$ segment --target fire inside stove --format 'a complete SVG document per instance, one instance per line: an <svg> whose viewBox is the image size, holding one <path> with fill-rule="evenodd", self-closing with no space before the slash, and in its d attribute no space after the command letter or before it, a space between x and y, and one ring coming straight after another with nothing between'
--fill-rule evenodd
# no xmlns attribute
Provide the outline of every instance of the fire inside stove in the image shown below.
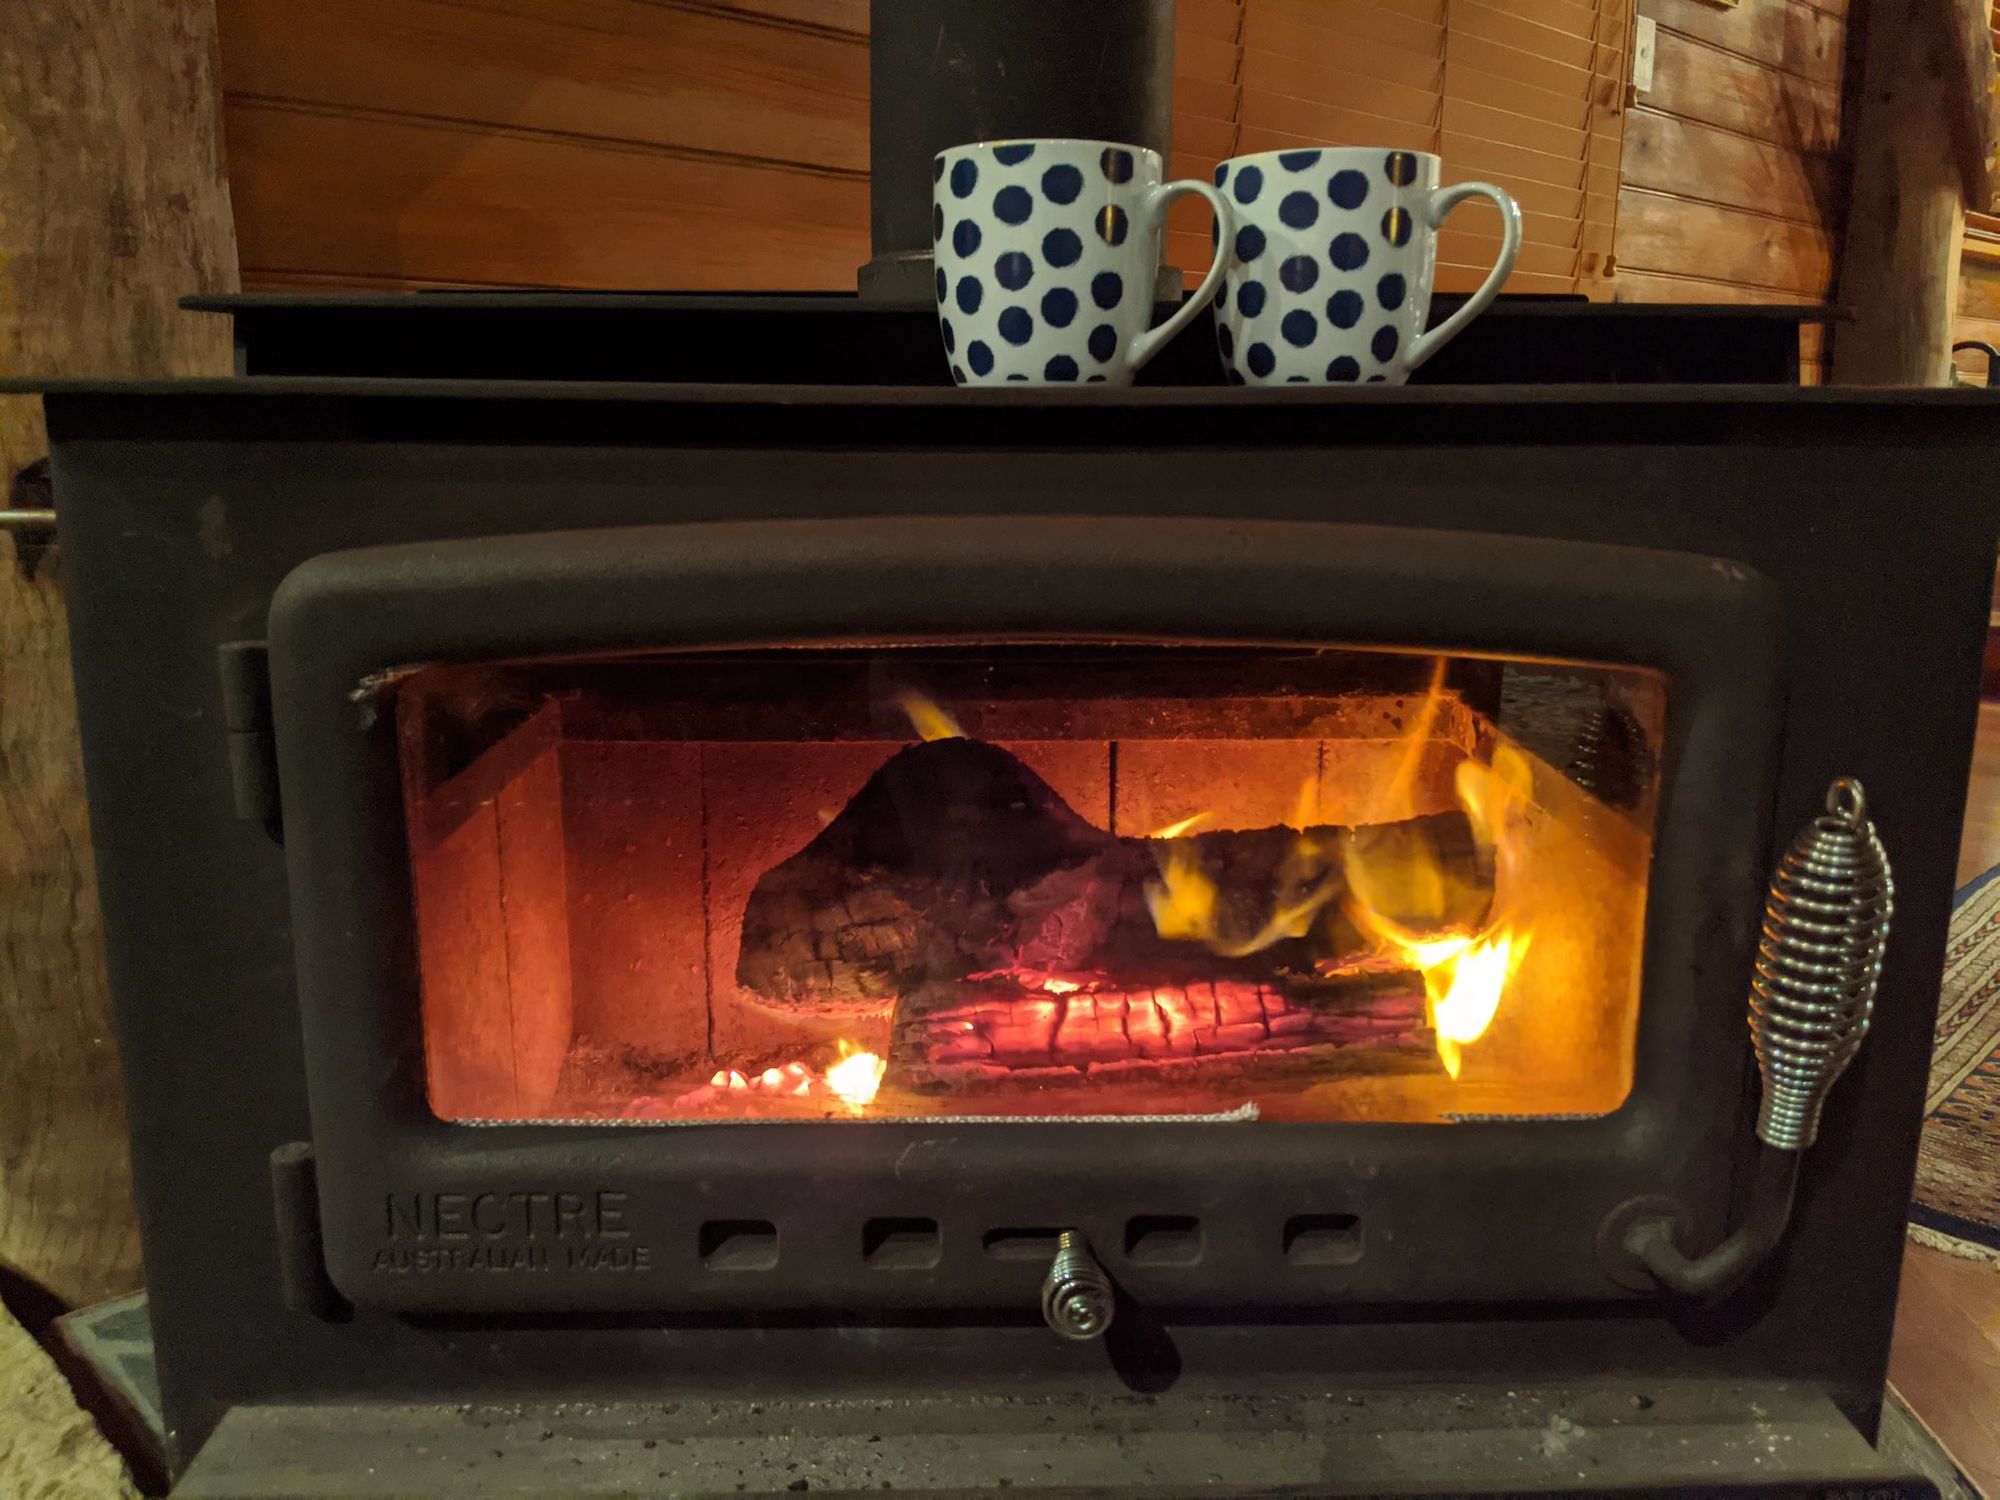
<svg viewBox="0 0 2000 1500"><path fill-rule="evenodd" d="M429 1102L444 1120L678 1122L946 1117L1466 1121L1606 1114L1631 1087L1643 918L1667 695L1656 673L1600 666L1332 649L1074 644L771 650L418 668L395 684L417 921Z"/></svg>

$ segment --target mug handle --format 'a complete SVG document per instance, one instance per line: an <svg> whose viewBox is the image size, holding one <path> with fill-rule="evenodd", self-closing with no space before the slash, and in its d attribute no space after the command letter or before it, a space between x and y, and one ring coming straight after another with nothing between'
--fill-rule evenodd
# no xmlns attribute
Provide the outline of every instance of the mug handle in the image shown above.
<svg viewBox="0 0 2000 1500"><path fill-rule="evenodd" d="M1470 197L1487 197L1499 208L1504 225L1500 255L1477 291L1441 325L1420 335L1409 346L1404 368L1406 374L1417 369L1491 305L1516 264L1524 232L1519 207L1511 195L1491 183L1467 182L1432 191L1425 211L1432 232L1440 228L1451 210Z"/></svg>
<svg viewBox="0 0 2000 1500"><path fill-rule="evenodd" d="M1135 372L1142 368L1212 300L1225 274L1234 244L1234 219L1228 203L1216 188L1198 179L1180 179L1163 184L1149 192L1145 208L1152 233L1162 233L1166 210L1176 198L1195 192L1208 200L1216 216L1218 231L1211 265L1195 291L1169 319L1158 327L1136 334L1128 349L1129 366Z"/></svg>

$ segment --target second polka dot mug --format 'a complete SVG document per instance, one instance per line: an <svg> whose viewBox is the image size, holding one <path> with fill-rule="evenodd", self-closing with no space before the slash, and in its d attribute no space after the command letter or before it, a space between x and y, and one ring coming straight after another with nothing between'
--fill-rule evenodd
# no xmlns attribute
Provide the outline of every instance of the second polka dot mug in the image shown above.
<svg viewBox="0 0 2000 1500"><path fill-rule="evenodd" d="M1165 182L1162 158L1153 150L1112 142L1068 138L988 142L951 148L935 157L933 231L941 335L953 378L959 385L1125 383L1210 302L1222 278L1226 257L1219 252L1195 293L1158 328L1150 328L1164 214L1172 200L1192 192L1209 200L1229 241L1234 227L1227 202L1211 185L1195 180Z"/></svg>
<svg viewBox="0 0 2000 1500"><path fill-rule="evenodd" d="M1439 189L1440 158L1423 152L1364 148L1324 148L1259 153L1226 160L1216 169L1215 182L1228 196L1236 219L1233 237L1220 230L1229 268L1215 318L1219 349L1231 383L1402 382L1492 303L1518 257L1522 232L1520 210L1510 195L1490 183L1470 182ZM1438 227L1453 208L1474 195L1491 199L1500 209L1503 229L1498 260L1475 294L1436 329L1425 331L1432 296Z"/></svg>

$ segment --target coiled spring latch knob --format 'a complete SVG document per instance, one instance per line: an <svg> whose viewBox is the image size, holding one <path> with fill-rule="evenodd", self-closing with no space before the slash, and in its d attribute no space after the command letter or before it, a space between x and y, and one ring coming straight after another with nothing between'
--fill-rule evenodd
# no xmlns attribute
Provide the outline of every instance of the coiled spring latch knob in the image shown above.
<svg viewBox="0 0 2000 1500"><path fill-rule="evenodd" d="M1801 1151L1815 1141L1822 1108L1834 1081L1850 1062L1868 1030L1893 912L1893 877L1886 854L1867 813L1864 791L1858 781L1843 778L1831 783L1825 809L1792 843L1770 885L1750 996L1750 1024L1763 1090L1756 1135L1770 1147Z"/></svg>
<svg viewBox="0 0 2000 1500"><path fill-rule="evenodd" d="M1111 1324L1115 1308L1114 1292L1108 1277L1091 1253L1083 1234L1066 1230L1059 1235L1057 1252L1042 1284L1041 1307L1047 1325L1064 1339L1083 1341L1101 1336Z"/></svg>

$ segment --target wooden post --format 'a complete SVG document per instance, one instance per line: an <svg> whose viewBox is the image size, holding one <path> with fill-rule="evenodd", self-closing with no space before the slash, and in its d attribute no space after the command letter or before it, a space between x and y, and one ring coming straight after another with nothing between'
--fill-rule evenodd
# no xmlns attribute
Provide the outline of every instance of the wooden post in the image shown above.
<svg viewBox="0 0 2000 1500"><path fill-rule="evenodd" d="M1938 385L1948 383L1964 208L1986 208L1992 195L1994 66L1985 0L1871 0L1859 43L1864 49L1858 107L1849 128L1854 173L1840 262L1837 302L1853 320L1833 328L1832 380L1839 385Z"/></svg>
<svg viewBox="0 0 2000 1500"><path fill-rule="evenodd" d="M229 373L233 363L227 332L217 320L178 312L179 296L236 288L236 257L220 147L213 0L5 0L0 5L0 374L156 376ZM31 560L10 540L0 541L0 1066L0 1274L25 1278L64 1302L83 1305L135 1287L140 1277L122 1104L76 730L57 547ZM10 478L47 451L39 400L0 396L0 478Z"/></svg>

